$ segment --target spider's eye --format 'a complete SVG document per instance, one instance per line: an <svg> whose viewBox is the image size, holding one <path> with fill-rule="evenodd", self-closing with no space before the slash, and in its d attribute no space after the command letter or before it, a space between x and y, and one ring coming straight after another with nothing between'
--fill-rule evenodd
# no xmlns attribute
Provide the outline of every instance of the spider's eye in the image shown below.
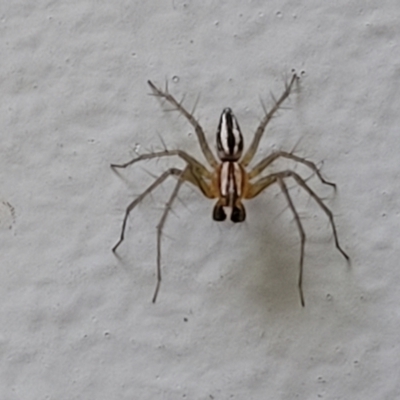
<svg viewBox="0 0 400 400"><path fill-rule="evenodd" d="M223 161L237 161L240 157L242 153L243 149L243 139L240 128L235 116L230 108L225 108L221 115L217 133L217 146L218 154L219 158Z"/></svg>
<svg viewBox="0 0 400 400"><path fill-rule="evenodd" d="M226 218L226 214L223 208L223 206L218 203L217 203L214 208L213 213L213 219L216 221L224 221Z"/></svg>
<svg viewBox="0 0 400 400"><path fill-rule="evenodd" d="M246 216L246 212L244 206L241 204L237 205L239 206L234 206L232 210L231 217L231 221L235 223L243 222L245 220Z"/></svg>

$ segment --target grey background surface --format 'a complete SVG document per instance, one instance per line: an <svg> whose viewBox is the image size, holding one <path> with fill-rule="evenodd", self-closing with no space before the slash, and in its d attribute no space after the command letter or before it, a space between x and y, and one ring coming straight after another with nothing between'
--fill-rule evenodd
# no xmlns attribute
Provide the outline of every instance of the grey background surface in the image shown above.
<svg viewBox="0 0 400 400"><path fill-rule="evenodd" d="M392 399L399 397L400 344L399 337L400 270L399 265L399 91L400 67L398 1L309 1L90 1L24 1L2 2L0 9L1 164L0 201L1 266L0 271L0 398L5 400L40 399ZM270 91L279 96L292 69L302 73L300 88L271 123L259 148L258 159L275 149L293 150L321 165L324 176L338 184L336 194L311 177L308 183L322 196L335 215L341 243L353 260L350 269L334 246L327 218L308 196L291 183L291 192L303 219L307 234L304 285L306 308L300 306L297 289L299 238L295 223L277 187L246 203L248 218L241 226L211 221L212 203L190 187L183 188L168 220L163 241L163 282L157 305L150 304L155 282L156 226L174 181L167 182L133 212L118 259L110 250L118 238L125 208L156 176L170 166L183 167L183 162L174 159L147 162L116 174L108 167L150 150L163 149L163 141L171 148L180 148L203 160L191 126L175 113L164 112L158 100L148 95L147 79L163 86L167 79L171 91L190 109L199 97L196 113L212 146L221 109L232 106L248 144L263 113L260 97L268 108L272 103ZM290 163L305 178L311 173Z"/></svg>

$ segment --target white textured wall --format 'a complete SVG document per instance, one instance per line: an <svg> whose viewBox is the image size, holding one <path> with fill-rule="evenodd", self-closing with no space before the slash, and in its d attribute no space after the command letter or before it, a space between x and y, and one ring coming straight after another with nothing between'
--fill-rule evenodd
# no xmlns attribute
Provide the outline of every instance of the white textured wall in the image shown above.
<svg viewBox="0 0 400 400"><path fill-rule="evenodd" d="M399 168L400 3L396 0L376 2L354 1L147 1L2 1L0 9L0 133L1 137L0 224L1 246L0 291L0 400L129 399L399 399L398 375L400 367ZM278 97L291 70L303 71L300 89L271 123L260 148L259 158L278 148L290 150L298 143L296 153L318 162L325 176L339 184L336 195L313 177L308 181L334 211L341 243L353 260L350 269L334 246L326 215L302 192L290 184L307 232L304 286L306 307L300 307L297 289L299 238L292 215L277 187L246 203L248 218L242 226L211 221L212 203L190 188L183 189L166 226L163 247L164 280L157 305L150 304L155 282L155 228L174 180L143 202L133 213L118 258L110 252L119 235L124 210L128 203L168 166L183 166L178 159L143 163L115 175L108 164L130 160L138 152L162 148L161 138L171 148L181 148L202 159L192 128L174 113L167 113L149 93L146 79L163 86L168 79L171 92L179 97L186 93L185 105L190 109L200 94L196 112L213 146L220 111L230 105L239 119L248 144L263 112L258 98L271 105L270 90ZM306 178L310 172L292 165Z"/></svg>

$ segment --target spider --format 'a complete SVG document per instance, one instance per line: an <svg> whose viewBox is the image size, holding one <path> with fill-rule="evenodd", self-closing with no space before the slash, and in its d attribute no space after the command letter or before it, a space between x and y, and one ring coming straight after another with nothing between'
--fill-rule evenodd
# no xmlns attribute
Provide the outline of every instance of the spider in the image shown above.
<svg viewBox="0 0 400 400"><path fill-rule="evenodd" d="M149 194L170 176L177 177L177 182L167 202L163 213L157 227L157 280L152 302L156 302L161 282L161 238L163 228L172 205L177 196L182 184L186 182L198 188L205 197L217 200L214 206L212 216L215 221L224 221L227 216L226 210L230 210L230 218L232 222L237 223L243 222L247 216L242 200L255 198L272 184L278 184L293 214L301 238L298 286L301 304L304 308L305 303L302 286L304 255L306 236L301 220L288 190L286 179L291 177L313 199L327 216L331 226L336 247L348 262L350 258L340 245L332 212L299 174L289 169L261 177L262 172L276 160L280 158L289 159L306 166L316 175L323 184L336 188L335 184L324 179L315 163L285 151L275 151L260 161L252 168L248 168L256 153L261 139L267 125L277 111L290 94L295 83L300 78L294 73L289 83L285 82L285 90L269 112L265 113L256 131L250 147L243 153L244 148L243 137L237 120L230 107L222 110L216 135L217 160L206 141L204 131L194 116L183 107L169 92L167 86L164 91L158 88L149 80L148 83L154 95L168 102L187 119L194 129L203 154L209 165L209 169L183 150L165 150L141 155L123 164L111 164L112 168L125 168L140 161L163 157L178 156L187 163L183 169L170 168L159 176L146 190L130 203L126 210L119 240L111 250L115 252L124 239L127 221L131 211Z"/></svg>

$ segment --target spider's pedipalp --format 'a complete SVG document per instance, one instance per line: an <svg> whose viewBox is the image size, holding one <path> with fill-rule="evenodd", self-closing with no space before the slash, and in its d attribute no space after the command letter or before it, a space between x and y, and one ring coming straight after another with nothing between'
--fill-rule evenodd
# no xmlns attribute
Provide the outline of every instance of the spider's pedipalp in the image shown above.
<svg viewBox="0 0 400 400"><path fill-rule="evenodd" d="M237 204L233 205L231 215L231 221L235 223L239 223L245 221L246 217L246 213L245 208L241 202L237 202Z"/></svg>
<svg viewBox="0 0 400 400"><path fill-rule="evenodd" d="M222 221L226 220L226 213L224 210L224 205L220 202L222 201L218 201L215 205L213 209L213 220L218 221Z"/></svg>

